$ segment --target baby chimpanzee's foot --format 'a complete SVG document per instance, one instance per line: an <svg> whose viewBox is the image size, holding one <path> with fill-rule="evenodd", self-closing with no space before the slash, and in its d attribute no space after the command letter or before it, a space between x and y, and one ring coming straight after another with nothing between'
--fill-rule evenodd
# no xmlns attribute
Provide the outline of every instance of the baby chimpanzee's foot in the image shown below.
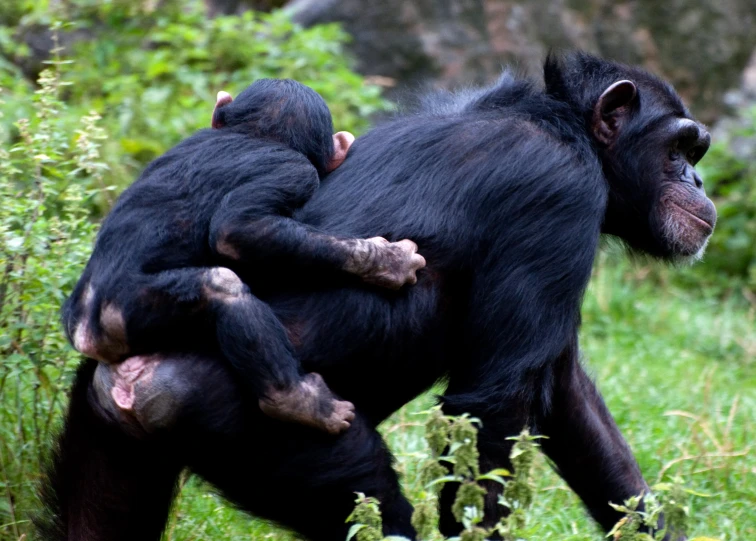
<svg viewBox="0 0 756 541"><path fill-rule="evenodd" d="M262 411L267 415L284 421L301 423L335 435L345 431L350 425L355 416L354 406L351 402L338 400L332 393L320 375L316 373L309 373L295 386L281 390L270 390L265 398L260 399L259 404Z"/></svg>

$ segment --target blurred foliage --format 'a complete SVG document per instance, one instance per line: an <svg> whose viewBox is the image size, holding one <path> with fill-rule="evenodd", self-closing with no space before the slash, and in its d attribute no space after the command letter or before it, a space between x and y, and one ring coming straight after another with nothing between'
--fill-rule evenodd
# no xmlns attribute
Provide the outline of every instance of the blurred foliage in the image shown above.
<svg viewBox="0 0 756 541"><path fill-rule="evenodd" d="M267 77L296 79L318 91L330 105L336 128L359 133L366 128L369 115L388 108L377 86L368 84L352 70L344 49L348 36L335 23L304 29L294 24L283 11L266 14L248 12L240 16L207 18L201 0L123 1L72 0L68 2L6 0L0 10L0 48L6 60L0 62L0 85L8 89L5 106L7 135L19 136L9 125L30 113L28 98L31 85L22 79L19 67L31 53L23 38L39 32L55 18L73 22L63 29L60 42L67 44L66 56L74 60L66 75L77 84L66 89L65 100L72 105L66 113L72 126L84 111L99 110L110 140L103 150L104 161L110 165L112 183L122 188L132 180L144 165L199 128L208 127L216 93L222 89L236 94L256 79Z"/></svg>
<svg viewBox="0 0 756 541"><path fill-rule="evenodd" d="M714 280L715 284L726 287L730 287L732 278L741 279L751 290L756 293L756 163L736 158L728 148L726 141L713 146L701 163L701 168L708 192L714 200L718 211L718 221L704 260L701 270ZM756 108L745 113L750 120L748 127L735 135L756 140Z"/></svg>

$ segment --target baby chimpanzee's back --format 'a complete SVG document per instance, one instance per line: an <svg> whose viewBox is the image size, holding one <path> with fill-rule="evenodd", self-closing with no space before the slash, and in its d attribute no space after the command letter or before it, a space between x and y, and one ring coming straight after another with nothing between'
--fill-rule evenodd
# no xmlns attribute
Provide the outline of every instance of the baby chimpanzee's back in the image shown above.
<svg viewBox="0 0 756 541"><path fill-rule="evenodd" d="M262 80L254 83L234 100L217 108L213 116L213 129L205 129L188 138L151 163L137 180L123 193L103 224L86 273L109 281L116 280L121 272L154 272L177 267L205 265L212 256L208 240L210 222L221 203L234 189L249 183L277 184L284 191L286 180L295 177L313 185L295 188L311 194L317 186L319 176L324 174L333 151L331 114L316 93L294 81L282 80Z"/></svg>
<svg viewBox="0 0 756 541"><path fill-rule="evenodd" d="M211 255L208 239L210 222L224 198L235 189L246 184L266 180L273 171L283 178L292 170L312 169L313 189L318 181L313 167L304 156L274 141L251 138L239 132L207 129L193 135L150 164L135 183L125 190L102 225L90 264L105 264L117 273L119 268L125 271L155 272L169 268L206 264Z"/></svg>

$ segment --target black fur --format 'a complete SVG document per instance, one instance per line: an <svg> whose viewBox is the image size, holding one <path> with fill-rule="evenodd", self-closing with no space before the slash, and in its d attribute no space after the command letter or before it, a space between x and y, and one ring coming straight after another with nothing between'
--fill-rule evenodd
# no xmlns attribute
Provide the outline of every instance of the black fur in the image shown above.
<svg viewBox="0 0 756 541"><path fill-rule="evenodd" d="M385 468L387 455L365 451L379 440L373 427L402 405L442 378L449 380L443 409L450 414L468 412L483 420L479 443L483 470L507 465L511 442L505 440L526 425L548 437L542 447L600 524L609 529L619 516L607 505L648 489L638 467L596 389L579 364L577 336L581 305L602 232L620 236L635 248L664 258L674 255L649 215L663 178L652 178L669 154L668 137L672 120L690 117L670 87L644 72L577 53L564 59L549 57L545 67L545 85L506 74L492 88L451 99L379 126L353 144L349 156L296 215L302 222L343 235L415 239L429 262L417 285L396 294L320 281L295 282L284 272L260 292L289 330L304 368L322 373L331 387L359 407L355 427L336 440L315 445L307 429L290 426L285 433L275 422L244 425L239 408L254 407L248 399L236 395L231 380L216 375L184 383L197 390L223 387L224 401L198 398L184 402L194 458L185 462L252 513L273 518L316 539L345 536L345 507L317 508L323 527L306 525L297 517L319 498L346 498L346 489L386 497L385 532L407 534L409 509L395 499L396 480ZM594 104L605 88L622 78L634 81L639 95L623 109L621 142L605 147L593 138ZM253 439L261 450L288 446L302 454L268 454L263 464L245 460L236 443ZM449 535L460 529L450 515L448 491L443 494L442 528ZM267 505L253 498L270 490L286 492L291 497ZM487 498L487 522L502 512L493 490ZM333 464L333 457L357 456L359 463ZM350 471L360 475L347 489L340 481ZM83 421L71 413L66 433ZM207 431L231 433L230 439L205 436ZM121 471L114 460L102 475ZM194 362L223 366L211 357ZM361 477L372 468L374 482ZM58 463L58 469L70 470L77 466Z"/></svg>

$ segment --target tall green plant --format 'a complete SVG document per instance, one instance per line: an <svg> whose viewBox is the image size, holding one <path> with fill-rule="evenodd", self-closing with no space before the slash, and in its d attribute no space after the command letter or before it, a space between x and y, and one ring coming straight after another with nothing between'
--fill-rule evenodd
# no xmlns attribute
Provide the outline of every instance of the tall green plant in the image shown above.
<svg viewBox="0 0 756 541"><path fill-rule="evenodd" d="M95 112L83 117L73 138L60 94L66 84L61 78L62 61L55 59L40 75L39 88L30 101L34 116L16 122L20 140L7 149L0 148L0 307L0 488L0 539L6 533L19 540L29 529L28 517L34 504L35 485L57 416L65 401L65 392L71 371L79 356L67 345L58 314L64 295L70 293L91 248L96 229L86 211L86 202L99 191L84 187L101 184L103 167L99 157L99 147L104 137Z"/></svg>

